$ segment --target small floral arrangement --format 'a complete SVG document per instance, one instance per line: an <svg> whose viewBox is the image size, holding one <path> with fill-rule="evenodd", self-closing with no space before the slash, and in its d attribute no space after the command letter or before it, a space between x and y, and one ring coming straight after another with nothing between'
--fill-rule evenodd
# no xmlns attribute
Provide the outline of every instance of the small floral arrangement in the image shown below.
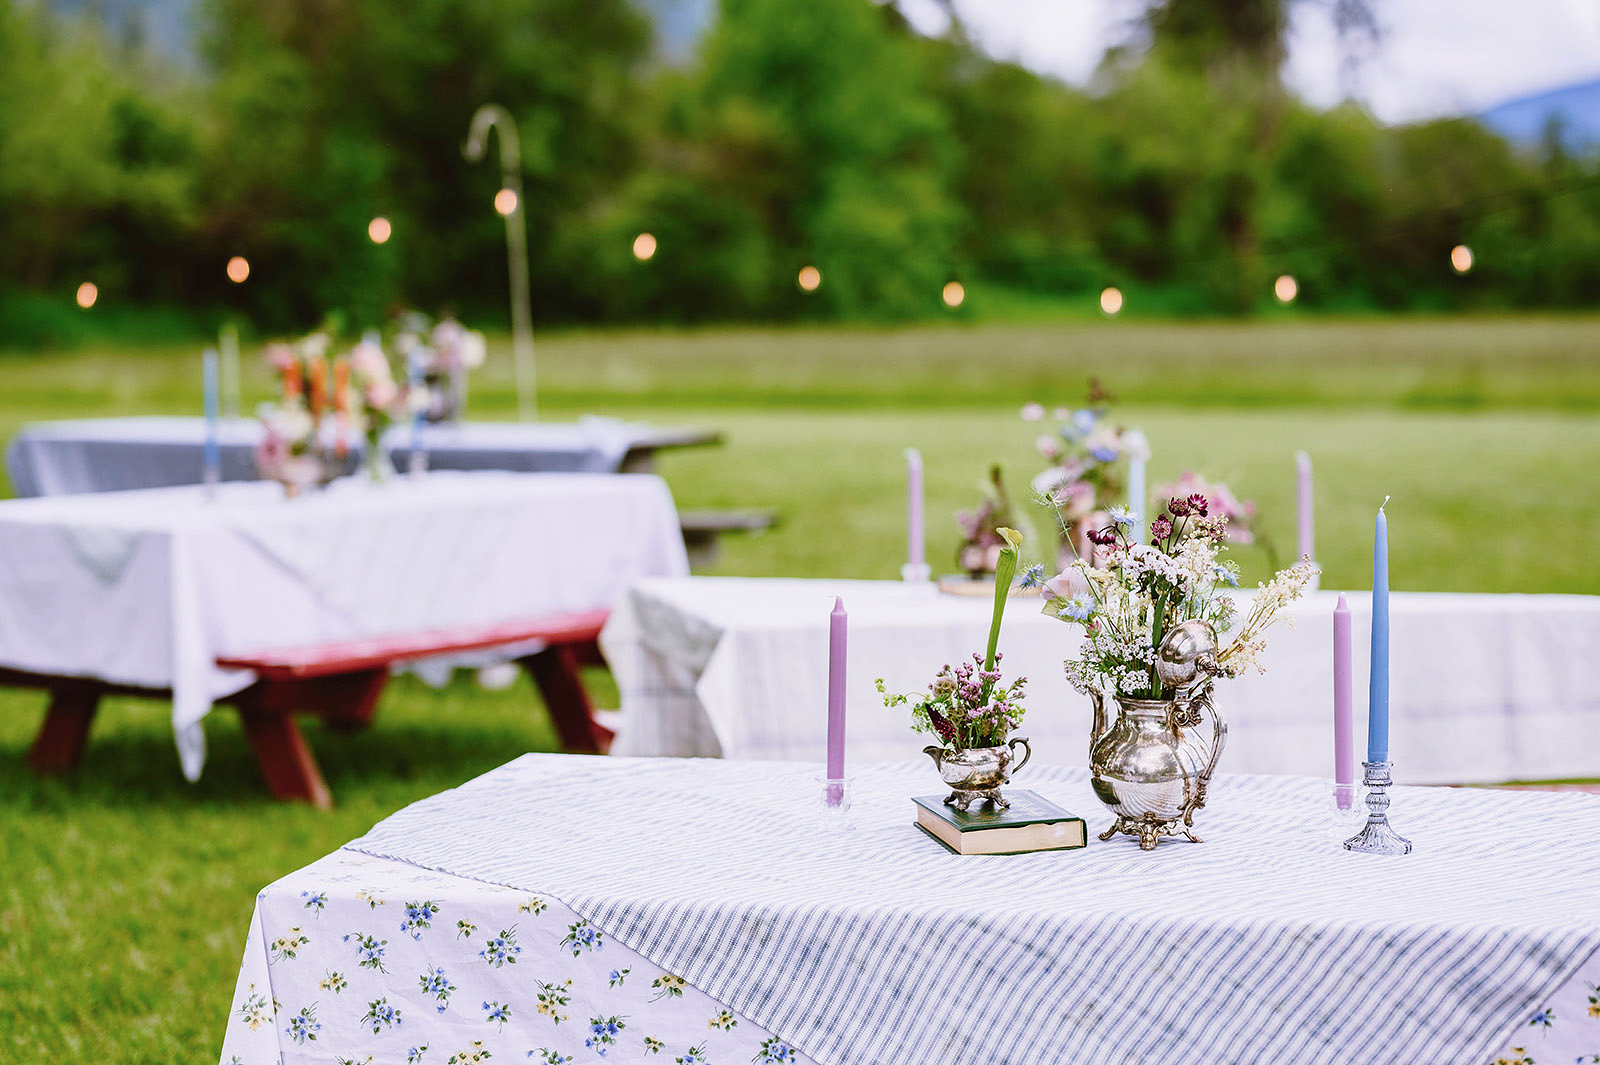
<svg viewBox="0 0 1600 1065"><path fill-rule="evenodd" d="M1164 688L1156 664L1163 637L1184 622L1199 618L1220 634L1232 630L1232 640L1215 655L1222 676L1234 677L1252 665L1261 673L1266 631L1304 591L1318 569L1306 558L1261 585L1241 623L1237 598L1225 592L1239 585L1238 570L1235 563L1218 560L1228 540L1229 516L1212 512L1210 500L1199 491L1169 500L1164 512L1152 520L1148 544L1131 541L1132 517L1124 510L1114 511L1112 525L1090 533L1096 559L1076 561L1070 571L1046 582L1046 613L1084 628L1082 658L1065 662L1068 681L1083 694L1102 693L1134 698L1165 699L1175 694Z"/></svg>
<svg viewBox="0 0 1600 1065"><path fill-rule="evenodd" d="M1127 460L1135 455L1148 459L1148 445L1142 433L1113 424L1107 416L1116 397L1102 388L1097 380L1091 380L1085 406L1078 408L1056 408L1051 415L1057 426L1053 432L1040 433L1034 447L1049 465L1032 479L1032 487L1040 500L1056 509L1064 525L1078 522L1122 499L1126 492ZM1047 417L1044 406L1032 402L1021 409L1023 422L1040 423Z"/></svg>
<svg viewBox="0 0 1600 1065"><path fill-rule="evenodd" d="M326 481L336 474L349 448L346 433L349 418L348 361L334 359L331 383L328 355L332 337L325 331L317 331L293 343L268 344L263 357L281 374L281 399L276 403L263 404L257 411L264 430L255 455L257 470L266 478L281 482L291 494L309 485ZM329 419L336 423L329 443Z"/></svg>
<svg viewBox="0 0 1600 1065"><path fill-rule="evenodd" d="M957 566L972 576L995 573L1002 549L1007 545L1000 531L1019 524L1003 480L1001 467L997 464L991 467L988 479L980 483L981 501L977 508L958 512L955 519L965 538L957 551Z"/></svg>
<svg viewBox="0 0 1600 1065"><path fill-rule="evenodd" d="M1192 471L1184 471L1175 482L1156 488L1155 498L1161 499L1202 497L1211 516L1221 515L1228 519L1227 538L1230 543L1249 544L1256 540L1254 525L1257 509L1254 501L1238 499L1225 482L1212 482Z"/></svg>
<svg viewBox="0 0 1600 1065"><path fill-rule="evenodd" d="M1024 713L1022 701L1026 678L1019 677L1009 685L1004 685L999 665L1003 657L996 648L1009 590L1016 572L1020 534L1006 527L997 530L1003 541L996 572L996 593L986 654L974 654L970 663L943 666L925 693L889 694L881 677L875 682L888 707L910 704L914 730L933 734L951 750L995 747L1005 743L1007 735L1019 725Z"/></svg>
<svg viewBox="0 0 1600 1065"><path fill-rule="evenodd" d="M392 348L404 362L410 380L423 390L416 402L427 422L436 423L457 420L466 406L466 372L482 366L486 358L486 342L482 333L467 329L450 316L434 323L421 312L405 311L397 316Z"/></svg>

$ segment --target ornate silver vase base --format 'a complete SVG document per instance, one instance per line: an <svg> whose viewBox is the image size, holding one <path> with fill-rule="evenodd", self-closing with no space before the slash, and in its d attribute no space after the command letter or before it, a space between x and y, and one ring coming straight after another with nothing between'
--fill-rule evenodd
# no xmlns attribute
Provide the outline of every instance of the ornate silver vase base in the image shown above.
<svg viewBox="0 0 1600 1065"><path fill-rule="evenodd" d="M1387 810L1391 801L1388 792L1391 782L1392 761L1372 762L1364 762L1365 800L1369 810L1366 824L1357 835L1345 841L1344 848L1356 852L1389 855L1401 855L1412 852L1412 843L1394 831L1387 821Z"/></svg>
<svg viewBox="0 0 1600 1065"><path fill-rule="evenodd" d="M1119 815L1113 825L1097 837L1103 841L1108 841L1118 832L1138 837L1141 850L1154 850L1161 837L1168 835L1182 835L1191 842L1199 843L1203 840L1194 834L1188 822L1178 819L1162 819L1147 813L1141 820Z"/></svg>

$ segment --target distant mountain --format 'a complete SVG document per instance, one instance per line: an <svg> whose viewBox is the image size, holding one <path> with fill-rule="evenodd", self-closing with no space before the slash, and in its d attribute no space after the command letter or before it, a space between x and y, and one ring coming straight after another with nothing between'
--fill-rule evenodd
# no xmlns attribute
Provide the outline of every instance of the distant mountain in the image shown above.
<svg viewBox="0 0 1600 1065"><path fill-rule="evenodd" d="M1563 145L1568 151L1584 153L1600 147L1600 79L1509 101L1481 113L1478 117L1488 126L1518 145L1535 146L1541 143L1552 123L1556 124Z"/></svg>

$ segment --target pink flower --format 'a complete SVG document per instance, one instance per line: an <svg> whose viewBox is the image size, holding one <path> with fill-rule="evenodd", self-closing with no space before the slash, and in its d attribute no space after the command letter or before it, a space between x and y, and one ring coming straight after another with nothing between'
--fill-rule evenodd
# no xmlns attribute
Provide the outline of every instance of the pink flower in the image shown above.
<svg viewBox="0 0 1600 1065"><path fill-rule="evenodd" d="M273 343L266 346L263 350L263 357L266 362L277 370L281 372L287 369L297 361L293 350L289 345L282 343Z"/></svg>
<svg viewBox="0 0 1600 1065"><path fill-rule="evenodd" d="M1043 419L1045 412L1044 407L1040 404L1036 402L1030 402L1023 406L1020 413L1022 420L1026 422L1036 422Z"/></svg>
<svg viewBox="0 0 1600 1065"><path fill-rule="evenodd" d="M1041 434L1036 441L1036 449L1042 457L1053 460L1060 455L1060 440L1055 434Z"/></svg>
<svg viewBox="0 0 1600 1065"><path fill-rule="evenodd" d="M351 366L357 376L369 380L389 379L392 375L388 362L380 348L375 344L364 341L355 346L351 353Z"/></svg>
<svg viewBox="0 0 1600 1065"><path fill-rule="evenodd" d="M377 410L388 411L394 406L400 395L398 387L392 380L384 379L378 379L371 382L367 387L365 395L365 402L368 407Z"/></svg>

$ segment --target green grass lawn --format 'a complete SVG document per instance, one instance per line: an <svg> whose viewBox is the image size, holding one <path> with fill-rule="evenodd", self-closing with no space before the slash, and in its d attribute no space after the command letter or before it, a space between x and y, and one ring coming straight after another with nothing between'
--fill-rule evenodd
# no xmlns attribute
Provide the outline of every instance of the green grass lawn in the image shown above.
<svg viewBox="0 0 1600 1065"><path fill-rule="evenodd" d="M1192 466L1260 502L1265 531L1283 555L1293 550L1293 450L1303 447L1316 458L1319 549L1327 587L1367 583L1372 512L1389 493L1393 585L1400 589L1600 593L1600 494L1592 471L1600 452L1600 318L1535 318L1432 321L1174 325L1126 323L931 328L553 335L539 340L543 411L551 419L592 412L725 429L727 447L668 455L661 468L684 507L771 505L781 512L780 529L729 543L714 573L893 577L903 554L902 448L915 444L927 458L931 558L946 564L957 543L951 512L971 502L988 463L1002 461L1019 491L1036 466L1017 409L1027 399L1072 403L1092 372L1127 399L1122 419L1145 428L1153 443L1152 484ZM5 805L0 887L0 1062L209 1062L216 1052L254 894L263 884L328 852L401 805L468 779L528 750L551 750L555 739L526 680L506 693L480 691L464 678L440 692L403 677L389 688L373 730L353 737L307 728L339 805L329 814L267 801L232 713L208 718L209 764L198 785L180 780L165 705L113 699L100 715L83 772L71 780L37 781L20 764L44 704L39 693L0 691L0 801ZM197 411L198 361L190 350L90 350L58 356L0 354L0 440L34 418ZM504 359L474 382L474 414L507 417L513 406ZM1266 574L1266 551L1244 550L1247 579ZM266 373L251 366L249 391L266 395ZM607 678L591 675L607 701Z"/></svg>

